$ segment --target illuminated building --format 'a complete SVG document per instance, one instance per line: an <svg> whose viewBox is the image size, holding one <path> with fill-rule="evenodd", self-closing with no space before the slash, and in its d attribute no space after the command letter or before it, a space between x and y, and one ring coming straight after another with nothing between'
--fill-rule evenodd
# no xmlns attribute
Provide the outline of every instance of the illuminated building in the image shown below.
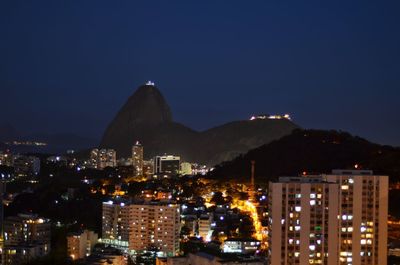
<svg viewBox="0 0 400 265"><path fill-rule="evenodd" d="M232 253L249 254L253 254L260 248L261 244L261 242L257 240L251 238L247 239L235 238L227 238L229 239L225 240L222 246L222 251L225 253Z"/></svg>
<svg viewBox="0 0 400 265"><path fill-rule="evenodd" d="M278 182L270 182L269 187L269 242L269 254L270 264L338 264L338 239L337 235L338 227L338 223L337 218L339 205L337 199L339 185L335 183L329 183L325 182L318 176L314 177L281 177Z"/></svg>
<svg viewBox="0 0 400 265"><path fill-rule="evenodd" d="M203 239L203 241L210 241L212 232L211 227L212 220L212 216L208 214L203 214L199 217L198 222L198 231L197 235Z"/></svg>
<svg viewBox="0 0 400 265"><path fill-rule="evenodd" d="M143 163L143 173L145 177L149 177L153 175L154 175L154 164L153 160L144 160Z"/></svg>
<svg viewBox="0 0 400 265"><path fill-rule="evenodd" d="M36 157L32 156L28 156L18 155L13 157L13 163L14 171L16 176L28 176L33 175L33 176L37 175L40 171L40 159Z"/></svg>
<svg viewBox="0 0 400 265"><path fill-rule="evenodd" d="M151 204L131 204L129 208L130 230L129 249L136 252L147 250L149 247L154 246L161 252L163 256L173 256L177 255L179 251L180 227L180 213L178 205L166 204Z"/></svg>
<svg viewBox="0 0 400 265"><path fill-rule="evenodd" d="M186 162L182 162L180 166L181 167L180 171L181 175L191 175L193 174L192 165L191 163Z"/></svg>
<svg viewBox="0 0 400 265"><path fill-rule="evenodd" d="M388 176L383 176L373 175L373 172L368 170L333 170L331 174L323 175L323 178L328 181L335 182L339 184L339 227L339 264L350 264L354 265L369 264L387 265L387 231L388 209Z"/></svg>
<svg viewBox="0 0 400 265"><path fill-rule="evenodd" d="M280 264L344 264L351 265L371 264L387 265L387 231L388 177L372 175L372 171L349 170L334 170L332 174L318 176L288 177L280 178L278 182L270 182L269 189L269 257L271 265Z"/></svg>
<svg viewBox="0 0 400 265"><path fill-rule="evenodd" d="M102 207L102 242L108 244L117 248L127 250L128 246L129 236L129 210L128 206L124 203L118 203L111 201L103 202Z"/></svg>
<svg viewBox="0 0 400 265"><path fill-rule="evenodd" d="M154 168L155 174L176 175L178 175L180 171L180 158L179 156L169 155L165 155L163 156L156 156L154 160Z"/></svg>
<svg viewBox="0 0 400 265"><path fill-rule="evenodd" d="M98 235L92 231L86 230L82 232L74 233L70 233L67 237L67 246L68 256L72 258L72 260L82 259L90 255L98 239Z"/></svg>
<svg viewBox="0 0 400 265"><path fill-rule="evenodd" d="M5 166L11 167L13 164L13 157L11 153L6 151L7 152L0 151L0 165Z"/></svg>
<svg viewBox="0 0 400 265"><path fill-rule="evenodd" d="M135 142L137 143L132 147L132 165L134 169L134 175L135 177L139 177L143 176L143 169L144 165L143 158L143 147L139 142Z"/></svg>
<svg viewBox="0 0 400 265"><path fill-rule="evenodd" d="M110 202L103 203L103 221L102 219L103 235L102 242L126 250L133 252L145 251L150 247L157 247L162 256L173 256L178 254L179 250L180 228L180 217L179 206L174 204L159 203L127 204Z"/></svg>
<svg viewBox="0 0 400 265"><path fill-rule="evenodd" d="M29 261L29 260L46 255L50 252L51 228L50 220L36 217L36 215L27 215L19 214L21 215L8 217L4 219L4 256L5 264L17 264Z"/></svg>
<svg viewBox="0 0 400 265"><path fill-rule="evenodd" d="M39 218L35 215L31 215L19 214L21 215L8 217L4 219L4 234L6 247L8 245L20 244L26 242L41 242L50 244L50 221L47 219Z"/></svg>
<svg viewBox="0 0 400 265"><path fill-rule="evenodd" d="M103 169L106 167L116 167L117 163L116 162L116 151L112 149L92 149L91 153L90 154L90 163L89 163L91 167L99 169Z"/></svg>

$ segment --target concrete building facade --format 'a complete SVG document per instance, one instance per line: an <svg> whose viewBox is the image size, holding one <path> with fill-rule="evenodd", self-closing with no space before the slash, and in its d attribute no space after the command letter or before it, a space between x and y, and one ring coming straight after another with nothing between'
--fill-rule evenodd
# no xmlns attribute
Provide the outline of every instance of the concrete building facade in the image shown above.
<svg viewBox="0 0 400 265"><path fill-rule="evenodd" d="M180 213L179 206L174 204L156 203L130 204L114 203L112 201L103 203L103 225L102 242L133 252L137 252L144 251L150 248L157 248L159 252L162 252L164 256L173 256L178 254L179 250L180 228Z"/></svg>
<svg viewBox="0 0 400 265"><path fill-rule="evenodd" d="M335 170L330 174L318 176L288 177L281 178L276 182L271 182L269 186L269 257L271 265L282 264L306 264L387 265L387 219L388 207L388 177L373 175L372 171L348 170Z"/></svg>
<svg viewBox="0 0 400 265"><path fill-rule="evenodd" d="M132 165L134 169L134 176L137 177L141 177L144 175L143 172L144 165L143 154L143 147L139 142L135 142L137 143L132 147Z"/></svg>
<svg viewBox="0 0 400 265"><path fill-rule="evenodd" d="M86 257L91 255L93 249L98 239L98 235L92 231L88 230L84 230L84 231L76 233L72 233L67 236L67 248L68 256L72 258L72 260L82 259Z"/></svg>

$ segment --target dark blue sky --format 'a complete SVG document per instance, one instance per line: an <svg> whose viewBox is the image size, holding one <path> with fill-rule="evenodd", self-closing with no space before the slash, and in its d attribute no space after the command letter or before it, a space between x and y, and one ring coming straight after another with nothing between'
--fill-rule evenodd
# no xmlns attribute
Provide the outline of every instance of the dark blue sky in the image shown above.
<svg viewBox="0 0 400 265"><path fill-rule="evenodd" d="M232 120L247 119L252 113L290 113L298 125L308 128L341 129L377 142L400 145L400 1L311 1L128 1L71 1L13 1L0 2L0 84L2 113L0 122L10 122L22 132L69 132L100 138L106 126L137 86L148 80L154 80L171 106L175 120L200 130Z"/></svg>

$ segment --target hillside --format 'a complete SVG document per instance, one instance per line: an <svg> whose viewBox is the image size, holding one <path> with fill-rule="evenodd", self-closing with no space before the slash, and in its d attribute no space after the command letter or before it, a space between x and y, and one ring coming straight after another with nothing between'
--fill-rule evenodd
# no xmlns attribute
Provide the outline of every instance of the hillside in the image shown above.
<svg viewBox="0 0 400 265"><path fill-rule="evenodd" d="M400 180L400 148L375 144L361 138L344 132L334 131L312 130L304 130L296 129L292 134L285 136L280 139L252 150L243 155L237 157L229 162L225 162L219 165L210 173L210 177L224 179L240 179L244 180L249 179L251 159L256 162L256 168L255 173L257 182L266 182L279 176L292 175L296 175L306 172L310 174L326 173L338 168L344 169L353 168L356 163L363 169L372 169L377 174L384 174L390 176L390 181Z"/></svg>
<svg viewBox="0 0 400 265"><path fill-rule="evenodd" d="M247 120L231 122L202 132L201 139L202 156L201 160L208 160L216 162L227 161L232 159L241 154L245 153L250 149L260 146L282 137L298 127L290 121L285 119L279 120L270 120Z"/></svg>

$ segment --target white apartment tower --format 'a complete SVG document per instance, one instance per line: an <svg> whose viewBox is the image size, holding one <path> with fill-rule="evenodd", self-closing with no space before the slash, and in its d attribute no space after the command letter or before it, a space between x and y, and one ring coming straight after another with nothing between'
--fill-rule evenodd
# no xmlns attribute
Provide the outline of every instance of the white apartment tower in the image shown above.
<svg viewBox="0 0 400 265"><path fill-rule="evenodd" d="M270 264L276 265L301 264L337 264L338 257L337 238L338 224L337 220L338 210L338 203L337 199L338 189L338 184L325 182L319 177L281 177L278 182L271 182L269 186L270 206L269 204L270 217L269 238Z"/></svg>
<svg viewBox="0 0 400 265"><path fill-rule="evenodd" d="M111 201L103 203L102 240L104 243L109 244L121 249L128 250L131 252L138 252L146 250L151 247L155 247L166 256L174 256L178 254L179 250L180 228L180 215L179 206L174 204L149 203L143 204L133 204L115 203Z"/></svg>
<svg viewBox="0 0 400 265"><path fill-rule="evenodd" d="M324 179L331 182L335 182L339 184L339 228L339 264L366 265L387 265L387 227L388 205L388 176L383 176L373 175L373 172L369 170L333 170L331 175L322 175Z"/></svg>
<svg viewBox="0 0 400 265"><path fill-rule="evenodd" d="M374 176L372 171L350 170L334 170L331 174L319 176L291 177L280 178L278 182L271 182L269 186L270 201L269 206L269 248L271 265L303 264L368 265L387 265L387 224L388 202L388 176Z"/></svg>

